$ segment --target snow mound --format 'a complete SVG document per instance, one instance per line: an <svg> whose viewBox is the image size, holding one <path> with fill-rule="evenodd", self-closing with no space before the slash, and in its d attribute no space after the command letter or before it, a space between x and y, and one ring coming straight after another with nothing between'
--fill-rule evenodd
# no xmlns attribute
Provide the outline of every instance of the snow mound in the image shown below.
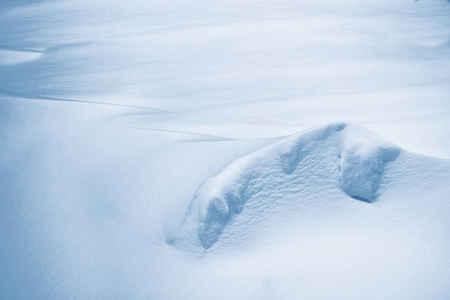
<svg viewBox="0 0 450 300"><path fill-rule="evenodd" d="M317 189L327 189L319 182L320 177L331 177L333 184L355 199L371 202L375 200L385 164L394 161L400 153L400 149L368 130L356 124L337 123L285 137L274 143L238 159L232 162L216 175L204 181L198 189L194 198L189 206L183 226L185 234L193 236L198 240L203 248L208 249L216 243L225 227L235 216L244 210L249 199L262 202L274 197L282 198L286 194L296 192L296 184L307 181L310 186L317 185ZM319 169L321 175L306 173L311 166ZM306 161L301 168L297 167L302 161ZM265 213L259 206L260 213Z"/></svg>

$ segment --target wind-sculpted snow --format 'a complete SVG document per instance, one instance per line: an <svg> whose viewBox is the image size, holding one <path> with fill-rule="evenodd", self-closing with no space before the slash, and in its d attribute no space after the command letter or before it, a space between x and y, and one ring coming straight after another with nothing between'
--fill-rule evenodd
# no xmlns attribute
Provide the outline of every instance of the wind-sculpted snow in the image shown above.
<svg viewBox="0 0 450 300"><path fill-rule="evenodd" d="M207 249L214 245L227 225L234 217L245 209L253 209L245 206L249 199L257 199L262 194L260 201L269 201L271 192L275 191L278 197L295 192L295 183L300 181L304 184L317 185L317 175L307 174L307 167L298 167L302 160L308 160L307 166L313 166L320 171L322 177L332 177L336 185L351 197L368 202L374 201L377 197L377 192L383 172L385 163L394 161L400 153L400 149L384 140L368 130L356 124L338 123L285 137L273 144L238 159L231 163L215 176L206 180L199 188L187 212L184 228L188 235L193 234L197 236L202 246ZM260 213L270 213L263 208Z"/></svg>
<svg viewBox="0 0 450 300"><path fill-rule="evenodd" d="M13 65L18 64L25 63L36 60L43 56L43 52L37 51L19 51L12 49L2 49L0 45L0 65Z"/></svg>

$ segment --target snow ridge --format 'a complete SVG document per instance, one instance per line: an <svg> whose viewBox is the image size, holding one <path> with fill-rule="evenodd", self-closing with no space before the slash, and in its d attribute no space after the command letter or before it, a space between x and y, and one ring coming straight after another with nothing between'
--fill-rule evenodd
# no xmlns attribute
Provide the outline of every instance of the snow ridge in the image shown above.
<svg viewBox="0 0 450 300"><path fill-rule="evenodd" d="M394 161L400 153L400 149L359 125L346 123L336 123L285 137L272 144L238 159L231 163L216 175L206 180L198 189L188 209L183 227L187 235L194 235L200 242L203 248L208 249L216 243L225 227L234 217L242 212L248 200L261 194L263 189L268 190L276 187L279 182L294 181L300 177L307 178L297 167L303 159L308 159L308 164L318 164L325 177L329 173L336 177L336 183L347 194L356 199L372 203L376 198L385 163ZM332 164L322 164L324 157L332 157ZM315 184L314 179L309 179L311 184ZM338 172L333 171L336 165ZM288 187L285 192L290 192Z"/></svg>

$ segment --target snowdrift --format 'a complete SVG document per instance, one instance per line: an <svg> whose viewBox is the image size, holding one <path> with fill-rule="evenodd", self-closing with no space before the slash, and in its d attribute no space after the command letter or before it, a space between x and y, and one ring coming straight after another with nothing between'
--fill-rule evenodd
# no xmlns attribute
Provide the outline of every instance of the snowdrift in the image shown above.
<svg viewBox="0 0 450 300"><path fill-rule="evenodd" d="M231 163L215 176L206 180L198 189L188 209L183 227L184 233L180 239L189 240L193 235L197 238L203 248L208 249L216 243L227 224L244 210L257 210L261 214L270 213L271 203L275 198L279 199L296 193L298 185L307 185L311 188L317 185L317 189L330 189L337 186L350 197L371 203L377 199L377 193L385 164L393 161L399 156L401 149L361 126L355 124L337 123L289 136L259 150L238 159ZM320 177L331 179L330 187L323 186L320 182Z"/></svg>

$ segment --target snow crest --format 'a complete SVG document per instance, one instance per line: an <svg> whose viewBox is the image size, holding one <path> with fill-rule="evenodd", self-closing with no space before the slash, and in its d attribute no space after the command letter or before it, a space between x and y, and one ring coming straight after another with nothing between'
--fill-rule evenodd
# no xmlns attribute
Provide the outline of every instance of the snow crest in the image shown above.
<svg viewBox="0 0 450 300"><path fill-rule="evenodd" d="M243 211L248 200L253 197L265 197L270 191L284 185L284 193L292 192L292 184L299 180L309 180L311 185L317 184L314 178L309 178L307 174L300 174L305 171L297 169L302 160L307 160L307 165L319 165L324 176L335 176L337 185L347 194L355 199L371 202L375 200L385 164L394 161L400 153L400 149L360 125L344 123L337 123L285 137L272 144L238 159L231 163L216 175L206 180L198 189L188 209L183 227L187 235L194 235L199 240L202 247L208 249L216 243L225 227L234 217ZM333 163L323 164L323 161L330 161Z"/></svg>

